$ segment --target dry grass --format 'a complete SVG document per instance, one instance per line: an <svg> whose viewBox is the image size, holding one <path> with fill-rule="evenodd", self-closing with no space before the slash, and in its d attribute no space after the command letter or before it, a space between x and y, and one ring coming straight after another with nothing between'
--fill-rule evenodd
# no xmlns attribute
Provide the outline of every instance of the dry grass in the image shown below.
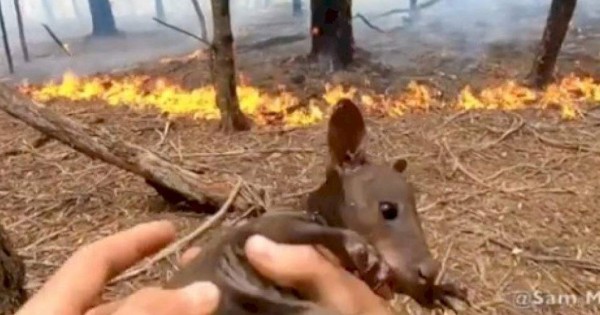
<svg viewBox="0 0 600 315"><path fill-rule="evenodd" d="M409 176L419 189L419 204L425 227L434 254L441 259L453 243L446 265L447 276L469 285L474 295L474 307L465 314L489 313L510 314L519 312L510 302L510 292L537 290L548 292L585 294L587 290L597 290L600 254L598 240L599 169L595 166L600 164L597 123L591 119L567 124L557 124L528 113L496 113L467 113L448 122L449 114L411 115L399 120L373 120L369 122L372 154L379 159L390 159L401 156L409 158ZM2 222L11 233L27 263L29 289L34 290L80 245L143 221L168 218L177 223L184 234L202 221L203 215L179 213L156 207L158 197L138 178L81 155L54 141L36 149L28 145L40 136L2 114L3 143L1 153L20 149L19 153L2 157L0 194L3 206ZM93 110L94 116L112 115L105 125L129 140L151 148L163 141L158 150L187 163L207 166L206 176L217 184L232 185L237 175L269 192L268 207L299 207L299 196L316 185L322 178L325 156L323 125L287 132L258 132L224 136L188 122L175 122L165 140L153 129L135 133L144 128L163 130L164 121L124 111L115 115L114 110L99 106ZM165 277L171 266L163 264L131 282L122 282L111 288L112 294L123 293ZM85 121L91 111L87 113L74 113L74 117ZM593 309L578 307L577 314L594 313ZM410 303L402 306L416 312L417 308ZM73 107L65 106L58 109L67 113ZM232 213L230 220L241 214Z"/></svg>

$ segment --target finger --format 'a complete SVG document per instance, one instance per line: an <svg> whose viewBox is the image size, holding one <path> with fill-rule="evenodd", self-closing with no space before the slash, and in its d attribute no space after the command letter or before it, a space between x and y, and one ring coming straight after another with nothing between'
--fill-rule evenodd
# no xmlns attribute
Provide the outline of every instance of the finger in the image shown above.
<svg viewBox="0 0 600 315"><path fill-rule="evenodd" d="M163 221L138 225L133 228L113 235L86 246L75 253L50 279L39 292L25 307L32 314L39 313L69 315L81 314L93 306L95 301L109 279L128 268L144 258L158 251L174 240L176 235L174 227L171 223Z"/></svg>
<svg viewBox="0 0 600 315"><path fill-rule="evenodd" d="M190 247L189 249L184 252L181 256L179 260L179 265L183 267L184 266L188 264L195 258L200 254L201 250L199 247Z"/></svg>
<svg viewBox="0 0 600 315"><path fill-rule="evenodd" d="M175 290L166 290L155 288L150 288L142 290L129 297L122 306L113 315L120 315L151 314L162 315L169 315L173 314L184 315L206 315L213 314L216 310L219 304L220 294L218 289L214 284L207 282L202 282L193 284L181 289Z"/></svg>
<svg viewBox="0 0 600 315"><path fill-rule="evenodd" d="M246 243L246 253L251 264L263 275L281 286L295 288L308 297L324 306L337 311L342 314L363 314L380 313L385 311L383 301L372 292L367 285L359 280L318 253L312 246L294 245L281 245L261 236L252 236Z"/></svg>
<svg viewBox="0 0 600 315"><path fill-rule="evenodd" d="M288 287L302 285L309 278L311 282L318 277L319 271L332 269L331 263L317 252L312 246L306 245L279 245L260 235L256 235L249 238L245 245L245 250L250 262L258 271L274 281L279 285ZM306 268L307 264L313 268Z"/></svg>

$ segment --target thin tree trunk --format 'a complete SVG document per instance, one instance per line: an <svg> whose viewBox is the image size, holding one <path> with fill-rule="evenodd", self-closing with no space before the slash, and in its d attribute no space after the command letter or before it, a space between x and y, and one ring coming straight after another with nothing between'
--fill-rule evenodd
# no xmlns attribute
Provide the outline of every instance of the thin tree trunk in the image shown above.
<svg viewBox="0 0 600 315"><path fill-rule="evenodd" d="M92 36L112 36L118 34L112 9L111 5L109 0L89 0L90 11L92 18L93 29Z"/></svg>
<svg viewBox="0 0 600 315"><path fill-rule="evenodd" d="M200 5L197 0L191 0L199 20L200 25L201 29L201 37L205 40L209 40L208 38L206 21L205 16Z"/></svg>
<svg viewBox="0 0 600 315"><path fill-rule="evenodd" d="M2 36L3 44L5 52L5 56L6 56L9 69L9 71L12 75L14 72L14 66L11 49L10 48L10 43L8 39L8 34L6 26L4 13L3 10L2 4L0 1L0 28L2 32Z"/></svg>
<svg viewBox="0 0 600 315"><path fill-rule="evenodd" d="M165 20L165 15L164 4L162 0L155 0L155 7L156 15L159 19L164 20Z"/></svg>
<svg viewBox="0 0 600 315"><path fill-rule="evenodd" d="M216 101L220 110L221 116L221 129L226 132L247 130L251 127L249 121L245 116L240 109L236 89L236 78L235 63L233 47L234 37L231 29L230 14L230 0L212 0L212 7L214 26L214 32L213 47L214 45L213 59L211 63L213 80L216 90Z"/></svg>
<svg viewBox="0 0 600 315"><path fill-rule="evenodd" d="M352 22L352 0L311 0L311 23L312 45L311 56L328 61L334 70L338 70L346 67L354 60L354 48Z"/></svg>
<svg viewBox="0 0 600 315"><path fill-rule="evenodd" d="M15 14L16 14L18 30L19 32L19 37L23 55L25 62L29 62L30 61L28 48L25 36L24 28L21 9L21 5L20 0L14 0Z"/></svg>
<svg viewBox="0 0 600 315"><path fill-rule="evenodd" d="M4 228L0 224L0 314L13 314L24 304L27 299L27 294L24 288L25 280L25 266L21 258L17 255L9 238Z"/></svg>
<svg viewBox="0 0 600 315"><path fill-rule="evenodd" d="M558 56L565 38L577 4L577 0L553 0L551 6L543 36L537 52L531 72L528 79L531 84L536 87L542 88L550 83L554 78L555 69Z"/></svg>
<svg viewBox="0 0 600 315"><path fill-rule="evenodd" d="M194 172L173 163L167 159L153 152L133 144L123 141L114 135L103 129L95 129L75 121L56 112L45 106L33 102L26 97L14 91L6 85L0 83L0 110L4 111L50 137L58 140L93 159L97 159L142 177L162 194L167 192L168 196L163 195L167 201L183 201L196 209L196 205L201 206L199 210L216 210L218 205L226 201L228 197L228 191L215 191L202 183L201 178ZM249 204L241 198L237 198L234 203L234 207L240 210L249 208Z"/></svg>

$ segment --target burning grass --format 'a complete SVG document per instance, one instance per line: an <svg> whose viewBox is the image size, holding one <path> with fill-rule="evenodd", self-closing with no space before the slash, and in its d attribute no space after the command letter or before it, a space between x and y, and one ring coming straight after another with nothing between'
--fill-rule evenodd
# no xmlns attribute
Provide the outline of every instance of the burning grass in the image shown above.
<svg viewBox="0 0 600 315"><path fill-rule="evenodd" d="M191 116L197 119L211 120L220 118L220 114L215 102L215 90L213 86L204 86L191 90L187 90L163 78L153 78L149 76L129 76L121 78L113 78L107 75L80 78L71 72L67 72L60 83L51 82L38 86L22 84L21 91L38 101L45 102L66 99L73 101L84 101L101 100L112 106L127 106L140 109L153 108L173 116ZM412 111L426 111L441 101L432 87L414 82L410 82L403 92L394 95L377 93L366 88L346 87L339 85L326 85L321 97L303 101L284 86L279 86L274 93L263 91L242 81L237 90L242 111L251 117L258 126L283 125L292 127L312 125L326 119L330 107L343 97L353 98L360 101L368 113L385 116L400 116ZM570 75L542 91L536 91L519 84L514 81L510 81L475 92L468 85L463 89L451 106L459 110L502 110L509 111L530 108L559 108L563 119L576 119L582 115L582 104L600 103L600 83L593 79Z"/></svg>

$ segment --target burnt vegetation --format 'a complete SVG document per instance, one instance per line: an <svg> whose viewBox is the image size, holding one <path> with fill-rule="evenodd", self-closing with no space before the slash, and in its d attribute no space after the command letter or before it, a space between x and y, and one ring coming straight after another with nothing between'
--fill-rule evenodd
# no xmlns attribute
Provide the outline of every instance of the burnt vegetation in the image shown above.
<svg viewBox="0 0 600 315"><path fill-rule="evenodd" d="M14 0L0 5L0 18L8 81L0 84L0 201L0 314L14 312L27 298L26 286L34 292L79 244L94 240L97 229L115 231L139 222L167 217L176 222L186 236L143 266L139 266L113 280L115 294L126 294L131 286L163 283L172 268L165 261L194 241L215 241L211 229L226 229L259 217L241 233L262 229L260 218L265 212L309 210L323 216L328 226L316 233L288 233L300 223L287 221L265 232L288 242L326 243L374 288L390 279L372 279L348 249L344 232L321 238L329 228L352 230L368 242L381 244L382 233L369 233L346 216L382 223L378 230L389 228L397 251L416 266L397 264L391 290L411 298L393 305L399 312L418 313L432 307L456 308L450 297L467 302L460 314L514 314L521 311L512 299L515 293L534 288L544 292L569 292L581 296L597 288L600 271L598 205L600 149L600 80L600 12L580 10L584 0L553 0L543 5L517 3L492 12L521 27L526 36L505 36L518 27L499 30L484 18L451 9L464 2L444 0L406 0L388 10L368 10L360 0L250 1L191 0L179 3L161 0L147 1L145 13L137 13L136 1L72 0L60 5L44 0L36 8L27 0ZM81 77L66 77L62 83L21 83L17 78L67 65L93 64L128 52L131 41L149 50L182 44L189 48L184 56L171 56L112 72ZM70 38L62 25L66 5L73 19L89 27L81 40ZM378 204L359 213L339 215L356 204L352 197ZM594 305L573 305L560 310L571 314L595 314ZM151 26L139 34L127 27L144 20ZM210 279L215 275L200 267L187 272ZM35 43L34 26L40 28L46 44ZM468 32L459 27L468 20L476 20ZM367 186L354 177L361 174L372 179ZM395 251L370 254L397 258ZM545 308L531 308L532 314L545 314ZM96 50L111 51L105 55L91 55ZM148 43L136 38L155 35Z"/></svg>

